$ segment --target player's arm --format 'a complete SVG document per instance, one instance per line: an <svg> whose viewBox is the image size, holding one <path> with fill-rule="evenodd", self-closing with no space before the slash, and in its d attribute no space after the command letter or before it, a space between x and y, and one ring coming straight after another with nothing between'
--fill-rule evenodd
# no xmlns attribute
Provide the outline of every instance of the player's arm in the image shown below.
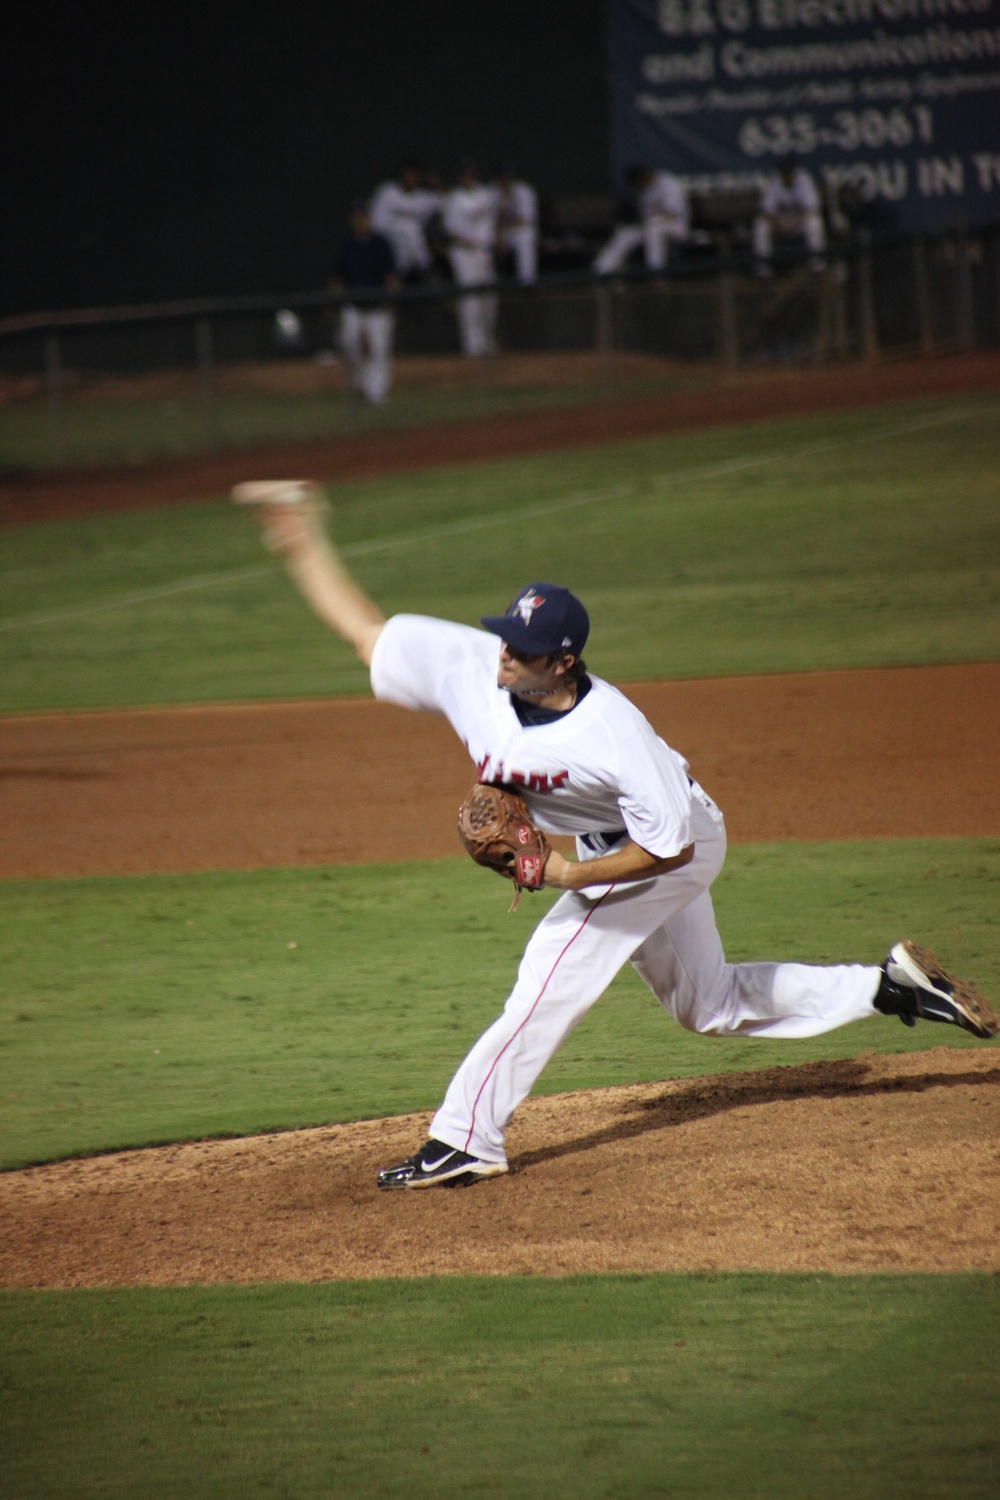
<svg viewBox="0 0 1000 1500"><path fill-rule="evenodd" d="M590 885L631 883L671 872L688 864L694 856L694 843L689 845L675 855L663 858L653 855L629 839L622 847L592 860L580 861L568 861L557 850L552 850L545 867L544 885L567 890L576 890Z"/></svg>
<svg viewBox="0 0 1000 1500"><path fill-rule="evenodd" d="M282 558L293 581L316 615L346 642L354 647L363 664L370 665L374 646L386 621L384 615L349 575L322 524L322 494L319 486L309 481L259 481L234 486L232 500L247 506L260 526L266 548Z"/></svg>

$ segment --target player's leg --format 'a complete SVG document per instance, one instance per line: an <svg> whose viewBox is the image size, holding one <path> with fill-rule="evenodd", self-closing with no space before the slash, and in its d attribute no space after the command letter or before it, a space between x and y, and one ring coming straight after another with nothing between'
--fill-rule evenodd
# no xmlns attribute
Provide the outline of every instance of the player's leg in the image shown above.
<svg viewBox="0 0 1000 1500"><path fill-rule="evenodd" d="M663 919L705 891L721 865L725 845L721 835L698 844L693 862L681 869L645 882L564 894L537 927L522 957L516 984L501 1015L474 1046L456 1073L431 1127L431 1136L484 1161L504 1161L503 1130L553 1054L607 987L612 978Z"/></svg>
<svg viewBox="0 0 1000 1500"><path fill-rule="evenodd" d="M765 214L759 214L753 219L752 230L752 239L753 253L758 271L765 272L770 270L773 253L773 231L770 217Z"/></svg>
<svg viewBox="0 0 1000 1500"><path fill-rule="evenodd" d="M341 311L340 332L340 344L351 383L358 389L363 388L363 362L364 330L363 315L357 307L345 306Z"/></svg>
<svg viewBox="0 0 1000 1500"><path fill-rule="evenodd" d="M468 355L475 355L481 352L479 345L479 319L475 296L466 295L456 298L456 312L460 342L463 352ZM476 284L477 251L454 246L449 253L455 283L459 288Z"/></svg>
<svg viewBox="0 0 1000 1500"><path fill-rule="evenodd" d="M391 381L391 351L393 327L393 314L388 310L380 309L367 313L369 358L366 363L364 379L366 396L374 403L379 404L385 400Z"/></svg>
<svg viewBox="0 0 1000 1500"><path fill-rule="evenodd" d="M666 270L669 257L670 241L670 225L665 219L653 217L644 224L644 248L647 267L652 270Z"/></svg>
<svg viewBox="0 0 1000 1500"><path fill-rule="evenodd" d="M810 257L810 268L819 271L824 266L823 256L826 246L826 232L822 214L815 210L809 210L802 215L802 231Z"/></svg>
<svg viewBox="0 0 1000 1500"><path fill-rule="evenodd" d="M509 232L509 237L514 253L517 279L523 285L533 284L537 278L537 232L531 225L522 225Z"/></svg>
<svg viewBox="0 0 1000 1500"><path fill-rule="evenodd" d="M462 297L459 301L458 315L463 352L471 356L483 356L495 352L495 327L497 312L497 300L495 294L477 293ZM460 258L461 275L457 278L462 286L486 285L494 279L494 266L490 253L480 249L461 249L452 253Z"/></svg>
<svg viewBox="0 0 1000 1500"><path fill-rule="evenodd" d="M426 253L421 226L412 220L403 219L395 226L392 238L397 271L403 278L415 271L424 271Z"/></svg>
<svg viewBox="0 0 1000 1500"><path fill-rule="evenodd" d="M474 335L472 352L478 355L490 355L496 351L495 331L498 312L498 297L492 293L483 293L469 300L473 313ZM470 280L475 284L487 285L496 280L495 260L491 252L485 248L469 252L473 258Z"/></svg>
<svg viewBox="0 0 1000 1500"><path fill-rule="evenodd" d="M615 230L610 239L595 259L592 269L598 274L610 274L622 268L632 251L643 242L643 228L638 225L622 225Z"/></svg>
<svg viewBox="0 0 1000 1500"><path fill-rule="evenodd" d="M911 1027L919 1019L955 1025L985 1039L1000 1032L1000 1020L976 986L945 971L933 953L906 941L895 944L883 965L813 965L787 962L727 964L716 926L710 893L705 891L682 910L672 913L633 955L633 965L671 1015L688 1029L712 1035L794 1038L814 1036L878 1013L897 1016Z"/></svg>
<svg viewBox="0 0 1000 1500"><path fill-rule="evenodd" d="M818 966L796 963L726 963L710 894L707 890L682 910L672 914L643 944L633 957L633 966L667 1010L685 1028L710 1036L811 1037L875 1014L874 1001L882 974L879 966L859 965Z"/></svg>

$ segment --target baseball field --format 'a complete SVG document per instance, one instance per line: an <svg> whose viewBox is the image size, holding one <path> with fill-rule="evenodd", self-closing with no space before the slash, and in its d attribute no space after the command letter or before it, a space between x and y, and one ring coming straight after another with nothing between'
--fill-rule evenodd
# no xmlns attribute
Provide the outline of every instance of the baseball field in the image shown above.
<svg viewBox="0 0 1000 1500"><path fill-rule="evenodd" d="M1000 1000L1000 358L980 356L728 384L667 398L124 470L3 479L0 535L0 1494L15 1496L575 1496L986 1497L1000 1484L1000 1041L880 1017L807 1042L715 1041L676 1028L632 973L622 974L557 1055L510 1129L511 1175L464 1190L379 1195L374 1173L418 1144L455 1064L499 1007L546 892L507 915L507 889L460 854L453 819L473 772L446 725L371 702L361 666L311 616L225 495L230 482L290 468L328 481L335 531L349 566L386 611L413 610L474 622L534 576L562 578L588 601L591 667L626 688L725 810L733 848L714 894L729 956L880 962L890 941L911 935Z"/></svg>

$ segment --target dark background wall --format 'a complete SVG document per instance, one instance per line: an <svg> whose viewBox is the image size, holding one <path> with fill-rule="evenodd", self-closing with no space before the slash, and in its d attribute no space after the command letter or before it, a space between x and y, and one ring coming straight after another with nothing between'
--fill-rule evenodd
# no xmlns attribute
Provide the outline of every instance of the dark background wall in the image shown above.
<svg viewBox="0 0 1000 1500"><path fill-rule="evenodd" d="M19 5L5 23L2 47L2 203L4 219L0 313L244 292L291 292L323 285L348 202L394 172L401 155L415 154L449 178L460 156L471 151L486 167L509 155L544 196L605 193L611 188L603 0L360 0L322 3L170 5L55 4Z"/></svg>

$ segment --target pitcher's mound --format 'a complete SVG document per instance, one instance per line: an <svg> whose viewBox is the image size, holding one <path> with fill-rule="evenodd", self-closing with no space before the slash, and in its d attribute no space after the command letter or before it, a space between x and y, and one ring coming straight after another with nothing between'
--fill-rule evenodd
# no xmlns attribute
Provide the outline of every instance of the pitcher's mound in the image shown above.
<svg viewBox="0 0 1000 1500"><path fill-rule="evenodd" d="M379 1193L376 1170L411 1153L426 1135L428 1116L401 1117L241 1140L194 1143L47 1166L0 1177L0 1286L13 1287L324 1280L434 1275L737 1270L862 1272L1000 1270L1000 1051L939 1046L925 1053L818 1063L537 1098L524 1103L509 1134L511 1175L463 1188Z"/></svg>

